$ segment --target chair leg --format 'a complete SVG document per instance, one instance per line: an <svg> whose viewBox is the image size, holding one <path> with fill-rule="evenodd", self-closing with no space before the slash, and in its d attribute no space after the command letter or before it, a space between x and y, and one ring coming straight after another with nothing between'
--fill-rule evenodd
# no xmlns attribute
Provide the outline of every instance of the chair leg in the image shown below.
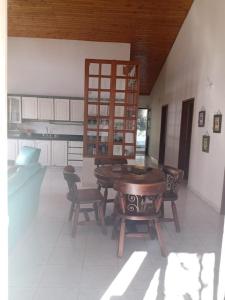
<svg viewBox="0 0 225 300"><path fill-rule="evenodd" d="M148 231L150 239L150 240L154 240L156 238L156 234L154 225L152 221L149 221L147 225L148 225Z"/></svg>
<svg viewBox="0 0 225 300"><path fill-rule="evenodd" d="M104 217L106 212L106 207L108 195L108 190L109 189L105 188L104 193L104 200L103 207Z"/></svg>
<svg viewBox="0 0 225 300"><path fill-rule="evenodd" d="M166 257L167 255L165 247L164 240L162 236L161 227L160 222L157 220L155 220L155 226L158 239L160 247L161 253L162 256Z"/></svg>
<svg viewBox="0 0 225 300"><path fill-rule="evenodd" d="M104 214L103 209L103 205L102 200L98 205L98 214L102 230L102 233L106 235L107 234L107 230L105 224Z"/></svg>
<svg viewBox="0 0 225 300"><path fill-rule="evenodd" d="M126 227L125 225L125 221L122 217L120 228L120 232L118 244L118 257L122 257L124 252L124 248L125 236L125 231Z"/></svg>
<svg viewBox="0 0 225 300"><path fill-rule="evenodd" d="M176 205L174 201L173 202L172 200L171 205L173 216L175 226L176 232L180 232L180 226L177 212Z"/></svg>
<svg viewBox="0 0 225 300"><path fill-rule="evenodd" d="M72 230L72 237L75 237L76 235L78 223L80 208L80 204L78 203L77 202L75 210L73 223Z"/></svg>
<svg viewBox="0 0 225 300"><path fill-rule="evenodd" d="M69 216L68 220L71 221L73 216L74 209L75 203L73 202L72 201L70 209Z"/></svg>
<svg viewBox="0 0 225 300"><path fill-rule="evenodd" d="M89 222L90 220L90 219L89 215L87 211L83 211L84 217L86 222Z"/></svg>
<svg viewBox="0 0 225 300"><path fill-rule="evenodd" d="M116 216L115 214L115 217L112 231L112 235L111 239L114 240L117 238L118 234L118 229L117 229L120 222L120 216Z"/></svg>
<svg viewBox="0 0 225 300"><path fill-rule="evenodd" d="M96 202L93 204L93 205L95 216L96 221L98 224L99 220L98 211L98 206Z"/></svg>

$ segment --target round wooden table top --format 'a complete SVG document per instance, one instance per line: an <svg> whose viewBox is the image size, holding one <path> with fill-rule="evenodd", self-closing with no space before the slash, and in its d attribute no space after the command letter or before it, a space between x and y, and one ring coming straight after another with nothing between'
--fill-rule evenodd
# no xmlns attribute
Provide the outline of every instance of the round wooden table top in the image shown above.
<svg viewBox="0 0 225 300"><path fill-rule="evenodd" d="M160 169L152 168L146 168L141 166L133 165L116 165L112 166L101 166L95 169L95 176L100 180L107 181L108 183L109 184L113 186L115 180L121 180L119 179L126 181L130 183L149 184L164 182L165 182L165 178L164 174Z"/></svg>

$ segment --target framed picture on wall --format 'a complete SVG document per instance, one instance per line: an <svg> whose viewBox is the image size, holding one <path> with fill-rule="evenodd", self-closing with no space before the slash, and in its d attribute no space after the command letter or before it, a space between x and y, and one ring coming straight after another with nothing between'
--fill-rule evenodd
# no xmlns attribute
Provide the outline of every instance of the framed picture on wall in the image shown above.
<svg viewBox="0 0 225 300"><path fill-rule="evenodd" d="M202 151L208 153L209 153L210 138L210 136L208 135L203 135L202 140Z"/></svg>
<svg viewBox="0 0 225 300"><path fill-rule="evenodd" d="M213 132L216 133L221 133L222 118L222 114L215 114L213 120Z"/></svg>
<svg viewBox="0 0 225 300"><path fill-rule="evenodd" d="M198 126L199 127L204 127L205 125L205 114L206 112L202 110L203 111L199 111Z"/></svg>

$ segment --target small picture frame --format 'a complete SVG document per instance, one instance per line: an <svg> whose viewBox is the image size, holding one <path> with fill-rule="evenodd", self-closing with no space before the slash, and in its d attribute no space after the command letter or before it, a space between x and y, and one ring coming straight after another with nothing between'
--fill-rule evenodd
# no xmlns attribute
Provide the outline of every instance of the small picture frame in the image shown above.
<svg viewBox="0 0 225 300"><path fill-rule="evenodd" d="M205 125L205 113L207 113L203 110L201 111L199 111L198 123L198 127L204 127Z"/></svg>
<svg viewBox="0 0 225 300"><path fill-rule="evenodd" d="M202 151L208 153L209 153L210 138L210 136L208 135L203 135L202 140Z"/></svg>
<svg viewBox="0 0 225 300"><path fill-rule="evenodd" d="M215 114L213 118L213 132L216 133L221 133L222 119L222 114Z"/></svg>

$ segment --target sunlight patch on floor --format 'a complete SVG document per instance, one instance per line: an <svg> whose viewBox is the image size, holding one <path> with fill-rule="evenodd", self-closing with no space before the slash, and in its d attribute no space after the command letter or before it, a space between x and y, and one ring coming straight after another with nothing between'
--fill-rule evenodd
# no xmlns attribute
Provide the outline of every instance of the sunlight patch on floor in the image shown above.
<svg viewBox="0 0 225 300"><path fill-rule="evenodd" d="M144 297L143 300L147 300L151 299L152 300L156 300L157 298L158 293L158 289L160 277L160 269L158 269L155 273L146 292Z"/></svg>
<svg viewBox="0 0 225 300"><path fill-rule="evenodd" d="M206 300L213 299L213 283L214 277L215 253L206 253L202 255L190 253L171 253L168 257L168 264L166 269L165 278L165 299L185 299L200 300L198 299Z"/></svg>
<svg viewBox="0 0 225 300"><path fill-rule="evenodd" d="M143 251L135 251L130 257L119 273L113 281L107 290L101 298L101 300L109 300L114 296L122 296L125 292L135 276L142 264L147 254L147 252Z"/></svg>

